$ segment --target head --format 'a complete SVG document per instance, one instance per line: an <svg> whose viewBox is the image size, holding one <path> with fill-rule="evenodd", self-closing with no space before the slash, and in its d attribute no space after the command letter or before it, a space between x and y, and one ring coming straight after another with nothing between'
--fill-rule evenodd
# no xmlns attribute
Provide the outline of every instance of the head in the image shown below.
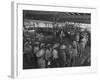
<svg viewBox="0 0 100 80"><path fill-rule="evenodd" d="M75 49L77 45L76 41L73 41L73 46Z"/></svg>
<svg viewBox="0 0 100 80"><path fill-rule="evenodd" d="M72 46L70 45L67 47L72 48Z"/></svg>
<svg viewBox="0 0 100 80"><path fill-rule="evenodd" d="M34 53L38 52L39 50L39 46L35 46L34 49Z"/></svg>
<svg viewBox="0 0 100 80"><path fill-rule="evenodd" d="M66 50L66 44L65 46L64 44L60 46L60 50L62 51Z"/></svg>

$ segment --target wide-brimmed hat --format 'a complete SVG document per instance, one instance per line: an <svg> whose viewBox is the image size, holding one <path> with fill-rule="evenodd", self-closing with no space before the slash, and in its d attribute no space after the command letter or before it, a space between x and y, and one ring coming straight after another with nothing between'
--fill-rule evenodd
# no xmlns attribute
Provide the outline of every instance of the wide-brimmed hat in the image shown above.
<svg viewBox="0 0 100 80"><path fill-rule="evenodd" d="M55 48L59 47L59 43L55 43L57 44L54 44L53 48Z"/></svg>

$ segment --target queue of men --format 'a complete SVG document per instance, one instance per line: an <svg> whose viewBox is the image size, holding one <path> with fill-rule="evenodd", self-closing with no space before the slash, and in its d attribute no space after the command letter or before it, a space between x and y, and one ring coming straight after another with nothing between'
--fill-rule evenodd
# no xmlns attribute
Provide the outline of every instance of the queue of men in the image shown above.
<svg viewBox="0 0 100 80"><path fill-rule="evenodd" d="M60 41L56 42L53 42L53 40L48 42L44 41L45 42L36 40L30 38L26 38L23 45L24 46L23 49L23 67L24 69L28 69L32 68L30 69L46 68L66 67L81 66L90 66L91 62L90 53L90 45L87 43L91 43L90 42L89 34L86 32L85 31L80 33L81 32L76 32L74 36L76 38L73 40L70 39L74 37L72 37L69 39L70 38L65 35L67 35L72 36L69 31L68 34L65 34L63 30L61 30L59 36L56 36L54 32L54 35L52 35L57 37L54 39L58 39L58 37Z"/></svg>

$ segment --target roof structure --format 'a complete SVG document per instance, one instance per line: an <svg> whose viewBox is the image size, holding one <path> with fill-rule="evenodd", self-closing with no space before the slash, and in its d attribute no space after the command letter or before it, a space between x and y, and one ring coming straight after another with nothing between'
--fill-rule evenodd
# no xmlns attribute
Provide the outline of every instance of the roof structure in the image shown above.
<svg viewBox="0 0 100 80"><path fill-rule="evenodd" d="M39 20L46 21L55 22L53 21L60 22L67 22L65 21L73 22L82 23L91 24L91 14L89 13L80 13L76 12L78 13L74 12L63 12L49 11L42 11L28 10L23 10L23 19Z"/></svg>

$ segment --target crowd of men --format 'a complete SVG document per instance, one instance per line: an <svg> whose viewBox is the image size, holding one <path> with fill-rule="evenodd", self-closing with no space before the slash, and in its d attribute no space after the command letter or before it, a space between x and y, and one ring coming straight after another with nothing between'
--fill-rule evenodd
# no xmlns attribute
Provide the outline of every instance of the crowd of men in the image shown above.
<svg viewBox="0 0 100 80"><path fill-rule="evenodd" d="M74 33L71 29L72 32L68 31L63 30L65 29L56 29L55 31L51 31L51 34L43 34L46 32L41 31L41 28L39 33L38 29L37 28L35 31L30 33L28 32L29 30L25 31L27 32L24 31L23 46L23 68L26 69L30 69L47 68L65 67L82 66L90 66L91 64L91 56L90 58L91 54L90 53L91 47L90 32L89 32L84 29L84 31L81 30L81 29L78 31L74 31ZM27 35L28 37L25 36ZM30 36L31 34L31 38ZM29 34L26 34L27 33Z"/></svg>

